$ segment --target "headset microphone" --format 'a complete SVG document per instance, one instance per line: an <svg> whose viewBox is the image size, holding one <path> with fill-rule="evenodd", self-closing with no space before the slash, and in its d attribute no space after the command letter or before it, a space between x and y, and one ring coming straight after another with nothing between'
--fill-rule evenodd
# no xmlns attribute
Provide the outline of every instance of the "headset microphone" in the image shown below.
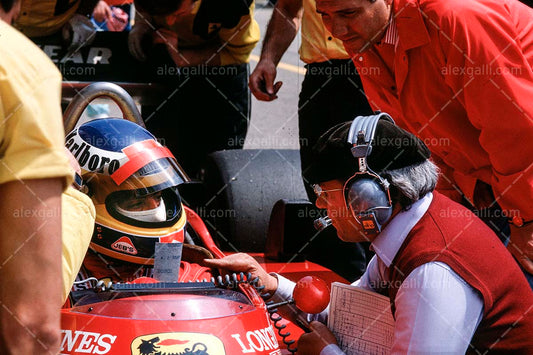
<svg viewBox="0 0 533 355"><path fill-rule="evenodd" d="M358 161L358 169L352 177L347 180L344 186L344 195L346 205L357 221L362 226L364 234L375 234L381 232L381 227L390 217L392 213L392 205L389 190L389 182L370 169L367 162L367 157L372 153L372 144L375 144L374 137L378 121L382 119L395 123L389 115L383 113L379 113L371 116L357 116L352 123L348 136L348 143L352 144L351 153Z"/></svg>
<svg viewBox="0 0 533 355"><path fill-rule="evenodd" d="M317 231L321 231L325 229L332 224L332 220L326 215L326 216L318 218L319 219L314 220L314 227Z"/></svg>

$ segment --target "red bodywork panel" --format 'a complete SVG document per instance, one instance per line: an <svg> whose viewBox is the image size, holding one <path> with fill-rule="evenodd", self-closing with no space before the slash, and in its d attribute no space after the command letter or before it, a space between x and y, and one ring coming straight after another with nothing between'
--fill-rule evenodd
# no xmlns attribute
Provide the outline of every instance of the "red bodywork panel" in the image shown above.
<svg viewBox="0 0 533 355"><path fill-rule="evenodd" d="M305 276L310 275L316 276L324 280L328 285L334 282L338 282L349 283L349 282L329 269L309 261L299 262L279 262L270 260L264 258L264 254L260 253L248 253L256 259L267 272L273 272L278 273L295 282Z"/></svg>
<svg viewBox="0 0 533 355"><path fill-rule="evenodd" d="M62 310L62 333L61 354L157 355L193 354L193 350L203 350L203 344L207 347L206 354L212 355L235 354L289 354L271 322L264 302L250 285L244 284L239 286L241 292L229 291L235 293L232 297L222 297L217 294L174 294L134 296L127 298L115 299ZM268 272L275 272L297 282L301 277L312 274L324 279L329 285L332 281L348 282L325 267L309 262L285 263L264 261L263 254L255 253L253 255ZM297 341L304 330L284 318L278 325L287 325L283 332L291 332L288 339ZM153 352L140 352L147 349ZM222 293L228 290L217 290Z"/></svg>
<svg viewBox="0 0 533 355"><path fill-rule="evenodd" d="M240 287L242 292L218 289L196 293L192 292L135 296L87 304L62 311L62 333L61 354L85 354L136 355L193 354L198 350L202 354L280 354L279 346L264 303L251 287L246 284Z"/></svg>

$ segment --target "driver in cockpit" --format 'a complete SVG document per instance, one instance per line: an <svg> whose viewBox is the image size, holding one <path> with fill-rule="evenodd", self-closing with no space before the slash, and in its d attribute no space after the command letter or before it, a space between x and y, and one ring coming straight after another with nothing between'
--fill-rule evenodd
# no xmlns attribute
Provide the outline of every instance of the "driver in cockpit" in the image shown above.
<svg viewBox="0 0 533 355"><path fill-rule="evenodd" d="M83 124L70 133L66 139L66 146L73 153L80 165L84 184L83 189L93 202L96 212L95 226L89 248L76 281L81 281L93 277L102 280L117 282L131 281L140 277L153 277L153 270L155 246L157 242L170 243L184 243L187 225L186 215L177 187L188 179L170 151L159 143L148 131L134 123L123 119L98 119ZM201 260L210 253L207 249L194 245L184 244L178 281L207 280L211 278L210 269L198 265L194 261ZM88 281L73 285L73 291L88 289L94 286Z"/></svg>

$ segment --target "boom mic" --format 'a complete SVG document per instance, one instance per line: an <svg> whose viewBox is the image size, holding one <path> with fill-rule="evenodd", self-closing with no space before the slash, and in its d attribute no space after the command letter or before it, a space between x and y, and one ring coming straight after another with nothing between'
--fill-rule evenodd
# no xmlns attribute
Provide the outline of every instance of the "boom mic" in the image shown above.
<svg viewBox="0 0 533 355"><path fill-rule="evenodd" d="M323 230L332 224L332 220L326 215L326 216L318 218L319 219L314 220L314 227L317 231L321 231Z"/></svg>

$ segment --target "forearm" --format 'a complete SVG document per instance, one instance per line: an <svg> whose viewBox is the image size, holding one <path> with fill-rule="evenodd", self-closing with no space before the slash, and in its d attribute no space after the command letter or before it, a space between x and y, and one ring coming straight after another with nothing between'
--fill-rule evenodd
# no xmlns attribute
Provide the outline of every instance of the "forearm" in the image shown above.
<svg viewBox="0 0 533 355"><path fill-rule="evenodd" d="M61 192L63 183L61 179L47 179L45 180L29 180L22 182L11 182L0 185L0 192L3 197L2 209L0 209L0 224L4 227L0 233L0 259L3 265L0 269L0 278L2 282L0 289L0 299L2 306L0 313L0 354L20 354L55 353L59 352L60 330L60 315L59 310L62 304L61 249Z"/></svg>
<svg viewBox="0 0 533 355"><path fill-rule="evenodd" d="M263 43L261 55L261 60L271 60L276 66L285 52L294 39L299 29L303 13L302 0L295 1L287 0L279 0L274 9L273 14L269 22Z"/></svg>

